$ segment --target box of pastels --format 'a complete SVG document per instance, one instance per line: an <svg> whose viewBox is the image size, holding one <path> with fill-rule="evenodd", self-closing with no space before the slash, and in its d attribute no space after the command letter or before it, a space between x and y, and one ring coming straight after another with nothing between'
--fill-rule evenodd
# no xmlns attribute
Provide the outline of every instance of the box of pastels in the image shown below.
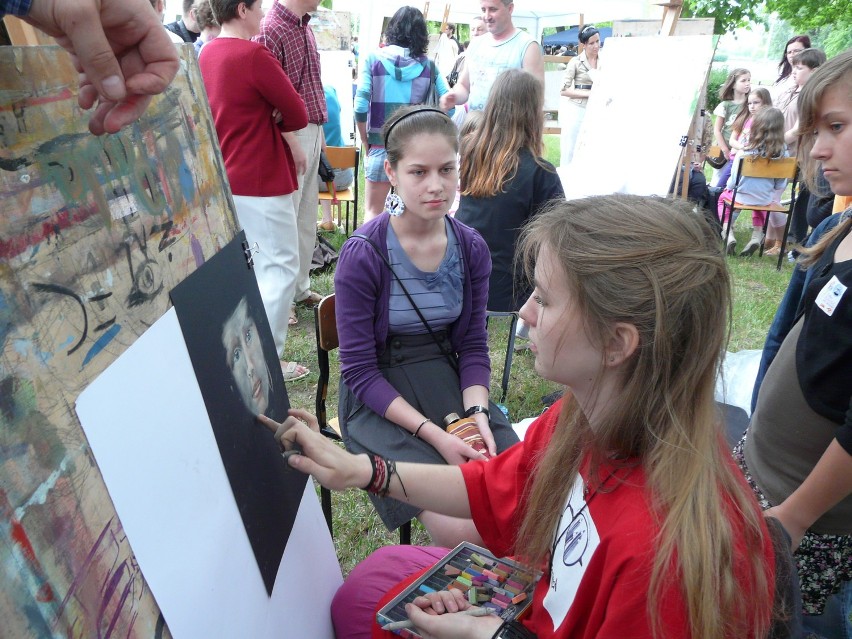
<svg viewBox="0 0 852 639"><path fill-rule="evenodd" d="M519 619L531 603L532 595L540 573L509 559L497 559L488 550L464 541L379 611L377 615L378 624L406 638L420 639L420 635L406 623L405 605L417 597L430 592L456 588L465 593L469 602L484 610L478 612L498 615L504 620Z"/></svg>

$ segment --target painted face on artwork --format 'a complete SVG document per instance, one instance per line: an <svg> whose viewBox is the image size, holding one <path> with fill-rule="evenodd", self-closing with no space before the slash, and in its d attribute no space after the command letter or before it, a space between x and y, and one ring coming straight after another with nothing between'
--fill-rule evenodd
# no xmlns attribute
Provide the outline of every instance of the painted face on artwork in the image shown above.
<svg viewBox="0 0 852 639"><path fill-rule="evenodd" d="M804 64L798 63L793 65L792 74L795 83L800 87L804 86L807 81L813 72L813 69Z"/></svg>
<svg viewBox="0 0 852 639"><path fill-rule="evenodd" d="M405 204L405 211L402 215L409 215L428 220L442 217L447 213L454 200L458 177L456 151L445 136L440 134L423 133L411 137L406 146L406 153L398 162L394 169L386 159L385 169L390 181Z"/></svg>
<svg viewBox="0 0 852 639"><path fill-rule="evenodd" d="M480 0L481 15L485 25L486 30L494 36L499 36L507 32L512 26L512 15L514 7L513 2L506 6L499 0Z"/></svg>
<svg viewBox="0 0 852 639"><path fill-rule="evenodd" d="M248 306L244 297L229 318L224 323L222 333L222 341L226 354L226 362L235 382L241 398L247 409L254 415L263 414L269 406L269 396L271 381L270 374L263 353L260 339L255 322L248 314Z"/></svg>
<svg viewBox="0 0 852 639"><path fill-rule="evenodd" d="M825 92L819 106L819 116L816 123L814 145L811 151L811 157L821 162L825 177L829 183L833 194L847 196L852 194L852 100L850 96L852 89L848 81L836 84Z"/></svg>
<svg viewBox="0 0 852 639"><path fill-rule="evenodd" d="M735 93L742 95L746 95L750 92L751 84L751 76L749 73L745 73L737 78L734 84L734 89Z"/></svg>
<svg viewBox="0 0 852 639"><path fill-rule="evenodd" d="M530 327L530 346L535 355L535 370L542 377L567 386L578 396L588 396L603 366L604 351L590 340L575 294L569 287L564 273L549 246L543 246L538 255L535 268L535 288L530 298L520 310L520 316Z"/></svg>
<svg viewBox="0 0 852 639"><path fill-rule="evenodd" d="M796 41L791 43L787 47L786 52L786 56L787 62L791 65L793 64L792 60L795 55L800 52L805 50L806 47L800 42Z"/></svg>
<svg viewBox="0 0 852 639"><path fill-rule="evenodd" d="M759 96L750 94L748 98L748 110L750 114L754 114L763 107L769 105L765 105L762 100Z"/></svg>

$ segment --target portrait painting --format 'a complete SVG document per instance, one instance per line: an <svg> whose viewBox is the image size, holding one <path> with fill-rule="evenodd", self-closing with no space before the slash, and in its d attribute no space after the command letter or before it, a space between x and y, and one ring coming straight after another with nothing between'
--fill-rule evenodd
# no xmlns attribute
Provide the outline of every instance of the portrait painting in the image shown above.
<svg viewBox="0 0 852 639"><path fill-rule="evenodd" d="M171 297L231 488L267 591L271 593L282 556L295 519L307 477L288 468L271 432L255 420L260 413L278 421L286 420L289 403L277 354L257 284L247 256L244 233L240 233L228 245L171 291Z"/></svg>

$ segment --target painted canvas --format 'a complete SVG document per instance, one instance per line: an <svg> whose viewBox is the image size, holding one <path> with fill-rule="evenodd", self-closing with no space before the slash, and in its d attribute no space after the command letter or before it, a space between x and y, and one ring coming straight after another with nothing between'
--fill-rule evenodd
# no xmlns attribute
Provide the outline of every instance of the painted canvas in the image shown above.
<svg viewBox="0 0 852 639"><path fill-rule="evenodd" d="M67 54L57 47L0 47L0 568L0 612L4 637L161 637L169 633L134 557L72 407L78 394L169 309L168 292L236 236L236 223L224 169L198 67L190 46L183 46L179 76L138 122L117 135L94 137L87 132L87 117L76 104L77 75ZM122 428L122 414L115 414L115 428ZM169 351L159 354L167 362Z"/></svg>
<svg viewBox="0 0 852 639"><path fill-rule="evenodd" d="M271 595L285 546L293 526L306 481L306 475L291 470L284 463L272 433L254 418L262 413L280 422L286 419L289 405L280 364L253 270L247 267L247 253L244 233L240 231L238 237L172 291L171 295L187 348L233 494L267 591Z"/></svg>
<svg viewBox="0 0 852 639"><path fill-rule="evenodd" d="M681 139L688 136L715 48L715 36L653 36L655 37L608 38L601 52L601 69L589 99L572 161L569 167L560 167L559 173L568 199L613 193L666 196L681 153ZM666 60L665 81L650 77L648 70L654 60Z"/></svg>

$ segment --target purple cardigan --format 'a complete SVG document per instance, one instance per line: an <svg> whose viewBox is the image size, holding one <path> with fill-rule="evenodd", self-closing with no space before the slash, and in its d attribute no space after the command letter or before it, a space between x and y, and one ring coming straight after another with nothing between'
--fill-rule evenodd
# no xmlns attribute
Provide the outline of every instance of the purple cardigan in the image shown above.
<svg viewBox="0 0 852 639"><path fill-rule="evenodd" d="M391 275L386 265L366 241L353 237L348 240L341 249L335 274L336 316L340 349L341 374L345 383L355 396L377 414L383 416L391 402L401 394L380 374L377 357L385 350L389 327L389 304ZM485 317L491 261L489 249L478 232L450 217L449 221L463 253L464 267L464 289L461 316L448 329L452 349L458 354L461 390L475 385L490 386L490 365ZM390 216L385 213L362 226L357 233L370 238L387 257L386 235Z"/></svg>

